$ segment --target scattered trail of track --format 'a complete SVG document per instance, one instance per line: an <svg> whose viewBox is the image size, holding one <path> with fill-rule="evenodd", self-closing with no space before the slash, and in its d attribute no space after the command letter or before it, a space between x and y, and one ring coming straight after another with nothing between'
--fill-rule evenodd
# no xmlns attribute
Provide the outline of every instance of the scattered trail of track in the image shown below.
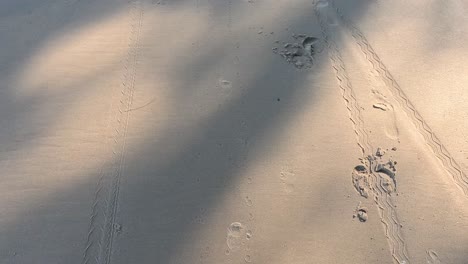
<svg viewBox="0 0 468 264"><path fill-rule="evenodd" d="M90 221L87 238L82 260L81 264L109 264L111 260L114 237L121 227L115 222L120 189L120 182L122 175L125 158L125 154L126 136L129 122L134 90L140 44L139 43L144 11L143 4L140 0L133 0L129 2L130 8L130 22L129 47L126 58L124 61L124 72L123 79L120 91L121 95L117 103L116 116L113 124L110 124L112 131L111 147L112 151L112 163L103 166L101 170L100 177L98 181L90 217Z"/></svg>
<svg viewBox="0 0 468 264"><path fill-rule="evenodd" d="M441 162L444 168L451 176L458 187L463 191L464 195L468 197L468 176L462 171L461 167L450 154L446 148L425 121L421 115L416 109L387 68L367 40L363 34L350 20L346 18L341 10L334 5L332 5L342 23L351 33L356 42L360 47L364 55L378 75L377 77L381 78L394 97L399 103L402 108L412 122L425 139L425 143L429 146L433 153Z"/></svg>
<svg viewBox="0 0 468 264"><path fill-rule="evenodd" d="M328 16L332 10L327 3L329 2L319 1L316 4L315 12L320 24L323 38L328 48L329 57L337 79L346 106L357 137L358 144L361 149L364 158L373 154L373 148L369 141L368 136L364 128L364 123L356 97L351 83L347 75L345 65L335 40L334 31L328 23ZM379 210L380 219L384 226L385 232L390 248L393 259L398 263L403 264L410 264L406 248L405 242L401 233L401 225L397 217L396 211L390 193L385 189L383 179L372 167L372 163L369 159L368 170L369 176L373 192L373 198Z"/></svg>

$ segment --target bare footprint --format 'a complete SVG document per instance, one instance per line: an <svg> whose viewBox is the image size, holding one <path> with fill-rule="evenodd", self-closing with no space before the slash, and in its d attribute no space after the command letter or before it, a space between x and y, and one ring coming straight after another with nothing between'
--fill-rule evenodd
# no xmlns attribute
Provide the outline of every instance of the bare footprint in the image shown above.
<svg viewBox="0 0 468 264"><path fill-rule="evenodd" d="M313 56L317 51L315 46L319 41L319 39L318 38L307 36L309 37L305 37L302 43L303 48L308 56Z"/></svg>
<svg viewBox="0 0 468 264"><path fill-rule="evenodd" d="M386 97L376 90L373 90L372 93L376 99L373 104L373 108L377 111L381 112L383 117L381 122L384 126L385 133L387 137L393 140L399 140L399 131L396 118L396 114L393 106L386 98Z"/></svg>
<svg viewBox="0 0 468 264"><path fill-rule="evenodd" d="M368 209L365 207L361 206L361 202L359 202L358 206L356 208L355 212L353 216L353 218L357 218L360 222L366 222L368 219Z"/></svg>
<svg viewBox="0 0 468 264"><path fill-rule="evenodd" d="M334 12L333 11L329 4L328 0L319 0L316 4L316 8L325 15L326 15L326 20L328 25L333 26L337 26L338 24L338 18L336 17L336 13Z"/></svg>
<svg viewBox="0 0 468 264"><path fill-rule="evenodd" d="M371 165L371 169L380 176L379 179L379 183L381 187L386 193L390 194L395 192L397 187L396 174L396 166L397 162L390 158L384 158L385 152L382 148L378 148L374 156L368 156L368 159Z"/></svg>
<svg viewBox="0 0 468 264"><path fill-rule="evenodd" d="M233 222L228 228L226 241L228 248L229 252L233 252L237 251L242 247L243 241L246 236L246 231L244 225L239 222Z"/></svg>
<svg viewBox="0 0 468 264"><path fill-rule="evenodd" d="M369 196L370 189L369 178L369 172L368 168L364 165L359 165L354 168L354 169L352 173L352 178L353 184L357 192L363 197L368 198Z"/></svg>
<svg viewBox="0 0 468 264"><path fill-rule="evenodd" d="M200 255L199 260L200 258L199 263L202 264L206 263L205 261L210 257L211 253L210 247L206 247L202 252Z"/></svg>
<svg viewBox="0 0 468 264"><path fill-rule="evenodd" d="M198 211L200 212L194 217L193 222L199 224L205 224L206 222L206 209L202 208Z"/></svg>
<svg viewBox="0 0 468 264"><path fill-rule="evenodd" d="M316 7L319 8L323 8L328 7L329 4L327 0L320 0L316 3Z"/></svg>
<svg viewBox="0 0 468 264"><path fill-rule="evenodd" d="M323 46L321 42L318 38L310 36L303 34L293 34L293 38L297 41L294 43L286 43L280 51L277 46L273 48L273 52L278 54L282 57L288 62L294 65L298 69L310 69L314 65L315 55L323 50Z"/></svg>
<svg viewBox="0 0 468 264"><path fill-rule="evenodd" d="M280 174L280 180L283 186L283 190L287 193L291 193L294 192L295 188L295 182L296 176L294 172L290 170L283 170Z"/></svg>
<svg viewBox="0 0 468 264"><path fill-rule="evenodd" d="M232 88L232 84L231 82L226 80L222 78L221 77L218 81L219 85L222 89L224 89L228 90Z"/></svg>
<svg viewBox="0 0 468 264"><path fill-rule="evenodd" d="M229 81L224 79L225 78L219 78L218 80L218 84L217 86L221 89L219 89L222 94L226 96L229 96L231 94L233 85L232 86L232 82Z"/></svg>
<svg viewBox="0 0 468 264"><path fill-rule="evenodd" d="M442 264L442 262L440 260L438 254L434 251L429 249L427 250L426 251L427 255L426 258L426 262L429 264Z"/></svg>
<svg viewBox="0 0 468 264"><path fill-rule="evenodd" d="M245 204L249 207L251 207L253 204L252 200L248 197L250 196L245 196L244 199Z"/></svg>

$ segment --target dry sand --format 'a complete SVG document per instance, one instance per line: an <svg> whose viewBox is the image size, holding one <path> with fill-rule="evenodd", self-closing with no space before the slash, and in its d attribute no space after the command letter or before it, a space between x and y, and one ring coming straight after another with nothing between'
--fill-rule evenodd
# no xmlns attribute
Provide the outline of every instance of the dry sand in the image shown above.
<svg viewBox="0 0 468 264"><path fill-rule="evenodd" d="M2 0L0 10L0 263L42 263L113 264L144 263L204 264L227 263L432 263L468 263L468 93L466 89L468 82L468 2L460 0L435 1L324 0Z"/></svg>

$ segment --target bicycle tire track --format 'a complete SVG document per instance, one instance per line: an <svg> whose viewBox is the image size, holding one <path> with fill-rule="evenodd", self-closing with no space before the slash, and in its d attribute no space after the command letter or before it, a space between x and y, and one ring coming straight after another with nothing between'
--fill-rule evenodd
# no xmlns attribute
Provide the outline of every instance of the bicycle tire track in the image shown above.
<svg viewBox="0 0 468 264"><path fill-rule="evenodd" d="M141 31L143 19L144 11L143 3L138 0L134 1L136 17L135 15L134 20L135 24L133 24L131 38L132 42L132 46L129 54L131 62L131 67L130 74L126 82L125 89L128 93L125 108L121 113L125 112L124 119L125 117L125 122L123 125L122 140L121 153L119 161L118 170L114 184L111 200L109 206L109 220L107 223L107 234L105 237L105 264L110 264L111 260L114 239L115 233L119 231L119 228L115 220L116 220L120 190L120 183L122 176L125 160L126 136L128 130L133 100L137 70Z"/></svg>
<svg viewBox="0 0 468 264"><path fill-rule="evenodd" d="M454 181L457 186L463 191L464 195L468 197L468 177L463 171L460 166L452 156L417 110L401 88L360 30L348 19L344 15L342 11L332 3L333 7L345 26L351 33L356 42L373 68L384 82L392 94L399 103L403 110L415 126L418 131L423 137L426 143L435 155L441 162L444 168Z"/></svg>
<svg viewBox="0 0 468 264"><path fill-rule="evenodd" d="M368 142L368 134L364 129L362 115L351 85L351 83L348 77L339 51L334 41L329 39L330 37L326 29L326 20L325 22L316 7L315 12L321 27L321 32L329 52L329 57L333 67L343 99L349 115L349 118L353 125L353 129L357 138L357 143L361 150L363 157L364 157L372 153L372 148Z"/></svg>
<svg viewBox="0 0 468 264"><path fill-rule="evenodd" d="M382 178L378 174L372 167L372 162L370 157L373 152L373 148L369 141L369 137L364 128L364 124L358 103L354 94L352 85L347 75L345 65L342 59L341 55L327 22L327 17L320 9L327 6L318 7L319 1L314 1L315 7L315 14L318 19L320 25L323 38L328 48L329 57L333 68L347 108L357 137L358 144L362 151L363 157L369 161L368 167L373 193L373 199L378 208L380 219L383 225L392 256L397 263L404 264L409 264L409 259L406 248L405 242L401 234L401 225L398 220L395 208L390 195L385 189L382 182ZM323 0L321 3L324 4Z"/></svg>
<svg viewBox="0 0 468 264"><path fill-rule="evenodd" d="M379 176L374 167L370 158L369 161L370 174L373 179L373 187L374 193L373 198L379 209L380 219L384 226L385 234L389 243L393 259L400 264L408 264L410 263L405 241L404 241L401 230L402 225L398 219L396 210L390 193L385 189L383 178Z"/></svg>
<svg viewBox="0 0 468 264"><path fill-rule="evenodd" d="M124 71L120 98L117 107L115 122L109 126L113 126L111 138L112 162L104 165L100 172L100 176L97 185L90 216L90 222L81 264L109 264L111 260L114 236L118 230L115 223L120 189L120 183L122 175L125 158L126 136L129 123L135 83L138 60L140 36L144 11L143 3L138 0L133 0L129 2L130 8L130 31L128 40L128 51L124 63Z"/></svg>

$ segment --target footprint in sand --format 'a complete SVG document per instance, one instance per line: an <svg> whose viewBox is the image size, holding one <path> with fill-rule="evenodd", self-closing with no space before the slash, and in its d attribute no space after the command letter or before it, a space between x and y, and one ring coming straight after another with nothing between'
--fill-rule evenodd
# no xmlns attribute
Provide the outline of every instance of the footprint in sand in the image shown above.
<svg viewBox="0 0 468 264"><path fill-rule="evenodd" d="M206 209L202 208L198 211L200 212L194 217L193 222L199 224L205 224L206 222Z"/></svg>
<svg viewBox="0 0 468 264"><path fill-rule="evenodd" d="M228 248L227 252L235 252L239 250L242 247L247 236L246 232L248 232L242 223L238 222L233 222L228 228L226 241Z"/></svg>
<svg viewBox="0 0 468 264"><path fill-rule="evenodd" d="M316 4L317 8L323 8L328 7L329 4L327 0L319 0Z"/></svg>
<svg viewBox="0 0 468 264"><path fill-rule="evenodd" d="M221 95L224 96L230 96L232 92L233 85L232 82L227 80L223 78L219 78L218 81L217 86Z"/></svg>
<svg viewBox="0 0 468 264"><path fill-rule="evenodd" d="M380 186L384 189L384 191L390 194L395 192L397 188L396 173L397 171L396 166L397 162L390 158L384 158L386 152L381 148L377 148L376 154L367 158L373 166L372 170L379 175L379 182Z"/></svg>
<svg viewBox="0 0 468 264"><path fill-rule="evenodd" d="M352 172L352 178L353 184L357 192L363 197L367 198L369 197L370 189L369 176L369 172L368 168L364 165L357 165Z"/></svg>
<svg viewBox="0 0 468 264"><path fill-rule="evenodd" d="M221 77L218 81L219 85L222 89L228 90L232 88L232 83L229 81L222 78Z"/></svg>
<svg viewBox="0 0 468 264"><path fill-rule="evenodd" d="M249 229L246 233L246 239L249 240L252 238L252 231L250 230Z"/></svg>
<svg viewBox="0 0 468 264"><path fill-rule="evenodd" d="M368 209L365 207L361 206L361 202L358 203L360 204L356 207L355 214L354 213L353 218L357 218L360 222L366 222L368 219Z"/></svg>
<svg viewBox="0 0 468 264"><path fill-rule="evenodd" d="M252 200L248 197L250 196L245 196L244 198L245 204L249 207L251 207L253 204Z"/></svg>
<svg viewBox="0 0 468 264"><path fill-rule="evenodd" d="M429 264L442 264L442 262L440 260L438 254L434 251L429 249L426 252L427 254L426 258L426 262Z"/></svg>
<svg viewBox="0 0 468 264"><path fill-rule="evenodd" d="M211 253L210 247L206 247L202 252L199 257L200 259L199 263L202 264L206 263L205 261L210 257Z"/></svg>
<svg viewBox="0 0 468 264"><path fill-rule="evenodd" d="M396 191L396 178L395 172L388 168L387 169L388 163L382 164L384 163L377 163L374 169L381 176L380 181L382 187L388 194L392 193Z"/></svg>
<svg viewBox="0 0 468 264"><path fill-rule="evenodd" d="M381 112L382 115L381 122L384 126L385 135L389 138L393 140L399 140L399 131L397 123L395 111L393 105L378 91L374 90L373 93L376 99L372 106L377 111Z"/></svg>
<svg viewBox="0 0 468 264"><path fill-rule="evenodd" d="M321 53L323 50L323 43L317 38L308 36L303 39L302 44L304 50L307 55L312 57L313 56L317 53Z"/></svg>
<svg viewBox="0 0 468 264"><path fill-rule="evenodd" d="M316 3L316 7L325 15L326 15L327 24L331 26L336 26L338 25L338 21L335 11L334 13L331 7L330 9L329 2L326 0L320 0Z"/></svg>
<svg viewBox="0 0 468 264"><path fill-rule="evenodd" d="M280 180L283 186L283 188L284 192L289 193L287 194L294 192L295 188L295 182L296 176L294 172L289 170L283 170L280 174Z"/></svg>

